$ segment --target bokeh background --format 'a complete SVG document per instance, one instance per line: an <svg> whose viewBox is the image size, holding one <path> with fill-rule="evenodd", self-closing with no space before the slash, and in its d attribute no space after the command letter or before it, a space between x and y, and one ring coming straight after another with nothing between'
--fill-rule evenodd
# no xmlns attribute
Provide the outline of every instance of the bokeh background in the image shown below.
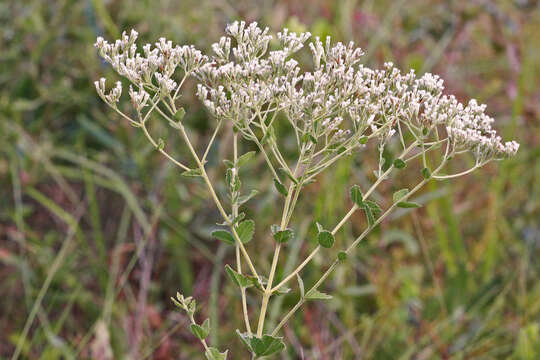
<svg viewBox="0 0 540 360"><path fill-rule="evenodd" d="M125 29L136 28L143 42L152 42L161 36L207 49L222 35L225 24L235 19L256 20L276 31L283 27L358 43L367 53L363 62L375 68L390 60L403 69L415 68L418 73L436 72L444 78L448 91L464 102L472 96L487 104L489 113L497 119L496 129L507 139L515 139L522 144L517 157L488 167L452 182L431 182L417 199L427 205L416 211L399 211L363 242L350 260L322 288L335 295L332 301L306 305L283 330L289 348L278 357L289 359L540 359L540 180L540 7L535 0L497 0L443 1L438 0L244 1L220 0L152 1L146 0L1 0L0 6L0 358L10 358L18 341L22 344L21 358L34 359L199 359L200 343L190 334L184 314L178 312L169 299L178 290L199 300L201 317L210 317L217 330L211 332L210 343L221 348L229 348L233 359L247 358L233 330L243 326L237 292L221 270L234 259L234 253L208 235L218 216L201 183L183 177L147 143L142 134L121 120L97 98L92 82L102 76L118 79L98 58L92 45L97 35L113 40ZM280 262L280 271L293 267L313 246L313 218L333 225L350 205L346 191L351 184L367 182L365 171L373 161L352 156L329 171L301 198L293 224L299 235ZM186 120L199 148L204 149L214 124L189 92L184 99L188 114ZM275 193L260 195L246 210L268 224L275 222ZM218 159L229 152L230 132L225 131L209 162L217 180L223 171ZM314 282L330 258L321 255L303 272L306 285ZM296 293L274 301L269 313L271 323L298 298ZM366 225L360 214L338 235L347 243ZM167 140L168 149L178 157L189 159L179 139L172 134ZM253 254L268 254L272 246L261 236L248 247ZM263 176L253 176L246 182L254 187L271 186ZM256 256L257 265L269 269L270 257ZM247 170L257 175L264 165L258 162ZM385 186L375 196L384 204ZM157 125L155 132L168 130Z"/></svg>

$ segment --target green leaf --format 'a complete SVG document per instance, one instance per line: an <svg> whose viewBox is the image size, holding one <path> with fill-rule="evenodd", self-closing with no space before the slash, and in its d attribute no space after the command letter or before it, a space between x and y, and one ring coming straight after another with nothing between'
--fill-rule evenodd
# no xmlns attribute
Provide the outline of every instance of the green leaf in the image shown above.
<svg viewBox="0 0 540 360"><path fill-rule="evenodd" d="M281 167L280 169L293 183L298 184L298 180L286 169Z"/></svg>
<svg viewBox="0 0 540 360"><path fill-rule="evenodd" d="M310 141L315 144L317 144L317 140L312 134L306 133L302 136L301 141L302 139L302 143L308 143L306 142Z"/></svg>
<svg viewBox="0 0 540 360"><path fill-rule="evenodd" d="M422 176L426 179L429 179L431 176L431 172L429 168L426 167L421 170L421 172Z"/></svg>
<svg viewBox="0 0 540 360"><path fill-rule="evenodd" d="M406 163L401 159L395 159L393 163L394 167L398 169L402 169L406 167Z"/></svg>
<svg viewBox="0 0 540 360"><path fill-rule="evenodd" d="M264 276L260 275L259 274L259 278L257 278L254 276L250 276L249 279L251 283L251 285L262 292L266 291L265 290L265 286L267 285L267 280Z"/></svg>
<svg viewBox="0 0 540 360"><path fill-rule="evenodd" d="M341 261L345 261L347 258L347 253L343 251L340 251L338 254L338 260Z"/></svg>
<svg viewBox="0 0 540 360"><path fill-rule="evenodd" d="M237 286L245 288L251 287L253 285L253 281L250 278L239 273L234 270L227 264L225 267L227 273L230 278Z"/></svg>
<svg viewBox="0 0 540 360"><path fill-rule="evenodd" d="M209 347L207 351L205 353L207 360L227 360L228 350L222 353L217 349L213 347Z"/></svg>
<svg viewBox="0 0 540 360"><path fill-rule="evenodd" d="M283 295L289 293L291 290L292 289L285 286L282 286L276 290L276 295Z"/></svg>
<svg viewBox="0 0 540 360"><path fill-rule="evenodd" d="M274 239L279 243L286 243L291 239L292 239L294 235L294 231L292 229L286 228L288 229L278 231L273 234Z"/></svg>
<svg viewBox="0 0 540 360"><path fill-rule="evenodd" d="M333 245L335 241L334 237L330 231L324 230L320 232L319 233L317 239L320 246L324 247L325 248L331 248Z"/></svg>
<svg viewBox="0 0 540 360"><path fill-rule="evenodd" d="M252 240L254 234L255 224L253 220L246 220L239 223L236 228L237 233L242 243L247 243Z"/></svg>
<svg viewBox="0 0 540 360"><path fill-rule="evenodd" d="M260 357L263 356L268 356L281 351L286 348L283 342L281 337L274 337L270 335L264 335L260 338L254 336L250 338L249 343L252 350L255 355Z"/></svg>
<svg viewBox="0 0 540 360"><path fill-rule="evenodd" d="M352 202L358 206L362 206L363 204L363 196L360 187L357 185L353 185L350 190L350 195Z"/></svg>
<svg viewBox="0 0 540 360"><path fill-rule="evenodd" d="M232 168L234 167L234 163L232 161L225 159L223 161L227 168Z"/></svg>
<svg viewBox="0 0 540 360"><path fill-rule="evenodd" d="M164 149L165 144L163 139L159 137L157 145L158 150L160 150L160 151Z"/></svg>
<svg viewBox="0 0 540 360"><path fill-rule="evenodd" d="M298 272L296 275L299 286L299 287L301 298L304 298L305 294L305 290L303 281L299 275Z"/></svg>
<svg viewBox="0 0 540 360"><path fill-rule="evenodd" d="M378 214L382 213L382 210L376 202L368 200L364 201L364 203L366 206L370 208L374 215L378 215Z"/></svg>
<svg viewBox="0 0 540 360"><path fill-rule="evenodd" d="M421 205L415 202L398 202L397 205L397 207L402 208L416 208L421 207Z"/></svg>
<svg viewBox="0 0 540 360"><path fill-rule="evenodd" d="M374 224L375 220L372 210L369 206L363 206L369 226L371 226Z"/></svg>
<svg viewBox="0 0 540 360"><path fill-rule="evenodd" d="M237 160L237 167L239 168L246 164L256 153L255 151L250 151L240 156Z"/></svg>
<svg viewBox="0 0 540 360"><path fill-rule="evenodd" d="M406 188L399 190L394 193L393 196L393 202L397 202L402 199L405 195L407 195L409 190Z"/></svg>
<svg viewBox="0 0 540 360"><path fill-rule="evenodd" d="M244 345L246 345L250 351L258 357L264 356L268 356L281 351L285 348L285 344L283 342L281 337L274 337L270 335L263 335L261 339L252 334L244 333L240 332L237 328L236 332L239 336Z"/></svg>
<svg viewBox="0 0 540 360"><path fill-rule="evenodd" d="M287 196L288 194L288 192L284 185L281 183L276 179L274 179L274 185L277 191L284 196Z"/></svg>
<svg viewBox="0 0 540 360"><path fill-rule="evenodd" d="M234 237L233 236L229 231L225 230L217 230L212 232L212 236L230 245L234 245L235 241Z"/></svg>
<svg viewBox="0 0 540 360"><path fill-rule="evenodd" d="M240 196L238 200L239 205L241 205L245 203L258 194L258 191L254 189L255 190L251 190L251 191L248 195Z"/></svg>
<svg viewBox="0 0 540 360"><path fill-rule="evenodd" d="M359 143L363 145L367 143L369 139L367 136L363 136L359 139Z"/></svg>
<svg viewBox="0 0 540 360"><path fill-rule="evenodd" d="M175 113L174 118L177 122L181 122L183 119L186 113L185 109L182 107Z"/></svg>
<svg viewBox="0 0 540 360"><path fill-rule="evenodd" d="M312 290L314 291L308 291L305 298L307 300L328 300L332 299L332 296L325 293L323 293L317 290Z"/></svg>
<svg viewBox="0 0 540 360"><path fill-rule="evenodd" d="M243 212L239 213L236 217L232 219L232 223L235 224L239 222L245 218L245 214L246 213ZM225 224L223 225L228 225L226 224Z"/></svg>
<svg viewBox="0 0 540 360"><path fill-rule="evenodd" d="M195 335L198 339L203 340L207 337L208 337L210 330L210 324L209 319L206 319L202 325L203 326L200 326L196 324L191 324L190 327L191 332Z"/></svg>
<svg viewBox="0 0 540 360"><path fill-rule="evenodd" d="M202 173L200 169L198 168L194 168L196 169L192 169L184 171L181 175L187 177L197 177L202 176Z"/></svg>

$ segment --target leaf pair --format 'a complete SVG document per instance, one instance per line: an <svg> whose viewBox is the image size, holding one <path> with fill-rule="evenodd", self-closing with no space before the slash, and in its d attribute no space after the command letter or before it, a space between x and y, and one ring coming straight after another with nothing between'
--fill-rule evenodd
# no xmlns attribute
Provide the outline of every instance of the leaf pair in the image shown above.
<svg viewBox="0 0 540 360"><path fill-rule="evenodd" d="M350 190L350 195L351 199L355 205L364 210L369 226L373 226L375 222L375 219L382 211L378 204L373 201L369 200L364 200L363 195L358 185L353 185Z"/></svg>
<svg viewBox="0 0 540 360"><path fill-rule="evenodd" d="M237 333L240 337L242 341L256 357L260 357L267 356L280 352L285 349L285 345L282 340L282 337L276 337L269 335L264 335L260 338L254 335L246 333L242 333L237 329Z"/></svg>
<svg viewBox="0 0 540 360"><path fill-rule="evenodd" d="M245 244L251 241L254 235L255 228L255 224L253 220L246 220L241 222L237 225L235 229L241 242ZM212 236L230 245L234 245L235 241L234 236L227 230L216 230L212 232Z"/></svg>
<svg viewBox="0 0 540 360"><path fill-rule="evenodd" d="M403 199L408 194L409 190L405 188L398 191L396 191L393 195L393 203L397 203L397 207L404 208L417 208L421 206L420 204L414 202L402 201L400 200Z"/></svg>
<svg viewBox="0 0 540 360"><path fill-rule="evenodd" d="M332 296L314 289L310 290L309 290L306 295L303 281L299 275L297 273L297 281L298 281L301 298L305 301L314 300L328 300L332 299Z"/></svg>
<svg viewBox="0 0 540 360"><path fill-rule="evenodd" d="M294 237L294 232L292 229L288 228L282 230L279 226L275 224L271 226L271 230L274 240L281 244L286 243Z"/></svg>

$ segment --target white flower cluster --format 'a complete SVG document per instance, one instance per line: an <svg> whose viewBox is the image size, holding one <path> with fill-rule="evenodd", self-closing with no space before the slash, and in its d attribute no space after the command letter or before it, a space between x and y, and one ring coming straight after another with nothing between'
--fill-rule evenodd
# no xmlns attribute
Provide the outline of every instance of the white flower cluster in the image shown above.
<svg viewBox="0 0 540 360"><path fill-rule="evenodd" d="M131 98L135 106L139 109L145 105L149 96L144 90L145 88L159 93L163 97L177 90L178 84L173 78L177 69L182 69L185 74L189 74L209 60L200 51L191 46L173 46L172 42L162 38L153 45L147 44L142 47L143 53L137 52L136 42L138 35L137 31L132 30L129 35L123 31L121 38L110 44L99 36L94 46L98 49L101 57L107 62L111 64L115 71L139 88L138 94L130 90Z"/></svg>
<svg viewBox="0 0 540 360"><path fill-rule="evenodd" d="M100 54L114 69L137 87L137 92L130 87L129 94L135 108L140 111L148 102L152 93L159 94L162 100L168 95L173 102L183 81L174 80L176 69L181 68L185 76L193 75L200 80L196 93L205 106L215 117L233 122L238 130L248 139L253 139L255 128L267 134L278 114L284 114L294 129L299 147L311 147L315 144L328 153L343 148L350 150L360 146L359 139L366 136L378 138L380 149L397 134L396 129L411 132L414 138L422 140L435 129L445 129L450 143L455 151L471 151L479 163L515 154L519 146L516 142L503 142L492 128L493 119L484 113L485 107L472 100L465 107L452 95L443 94L444 87L442 78L428 73L418 78L413 70L404 74L391 63L385 63L382 69L371 69L359 63L364 52L351 42L346 45L340 42L333 44L328 36L324 44L317 36L309 45L313 62L313 71L302 71L293 55L302 50L311 35L307 33L295 34L285 29L278 33L274 43L268 28L262 29L255 23L247 24L242 21L227 25L225 36L212 46L214 54L210 59L192 46L179 46L161 37L153 47L149 44L143 46L143 54L136 51L137 32L123 33L120 39L111 44L99 37L95 44ZM119 100L122 88L120 82L106 95L104 78L95 84L99 95L113 107Z"/></svg>
<svg viewBox="0 0 540 360"><path fill-rule="evenodd" d="M98 94L105 102L112 106L116 106L116 104L119 100L121 96L122 92L122 83L119 81L116 82L116 86L110 90L110 92L106 94L106 86L105 88L106 78L100 78L100 80L94 82L95 87Z"/></svg>
<svg viewBox="0 0 540 360"><path fill-rule="evenodd" d="M427 73L418 79L414 71L403 74L389 62L381 70L374 70L359 64L363 52L352 43L345 45L339 42L333 45L328 37L324 45L318 37L309 46L313 57L314 71L301 72L297 61L291 57L303 48L304 44L310 37L310 33L294 34L285 29L278 34L279 46L278 50L268 50L271 39L267 28L263 30L254 23L235 22L227 27L228 37L222 37L219 42L212 46L215 54L212 60L198 68L195 74L201 81L197 94L211 113L217 117L233 121L240 130L246 130L255 122L259 128L274 118L276 112L283 112L300 137L307 135L317 141L322 138L327 146L352 144L352 140L364 135L376 134L380 141L386 143L395 134L398 121L417 138L439 126L446 128L448 136L456 148L469 150L481 161L515 154L519 144L512 142L503 144L491 127L492 119L484 113L485 107L477 105L473 99L466 107L458 102L454 96L443 94L444 86L441 77Z"/></svg>

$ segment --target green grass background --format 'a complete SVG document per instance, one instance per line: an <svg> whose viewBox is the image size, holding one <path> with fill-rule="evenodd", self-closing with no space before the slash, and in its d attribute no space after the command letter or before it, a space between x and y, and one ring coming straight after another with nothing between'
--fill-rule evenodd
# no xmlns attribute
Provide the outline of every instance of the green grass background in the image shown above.
<svg viewBox="0 0 540 360"><path fill-rule="evenodd" d="M9 359L19 341L24 359L199 359L201 346L190 334L185 316L177 311L169 299L178 290L199 300L201 317L210 317L214 327L210 340L214 346L230 349L232 359L248 358L233 330L244 327L237 290L223 275L223 264L234 262L234 253L208 236L218 217L202 183L180 177L178 171L148 145L142 134L122 121L97 98L92 82L105 74L111 80L118 78L98 58L92 45L97 35L114 40L125 29L136 28L143 42L152 42L161 36L207 49L222 35L225 24L236 19L256 20L276 31L284 27L344 41L353 40L366 50L365 63L376 67L389 60L403 69L414 68L419 73L434 71L445 79L447 90L463 101L473 96L488 105L488 112L497 119L496 129L507 139L516 139L522 145L516 158L488 166L453 182L430 182L418 199L428 205L416 211L398 211L372 234L321 289L335 295L332 301L306 305L283 330L288 349L277 357L291 359L540 359L540 146L540 8L536 0L458 1L421 0L261 1L203 0L194 1L100 0L0 1L0 304L0 358ZM314 219L329 227L348 209L347 188L368 181L364 172L374 161L352 156L321 177L301 198L293 225L299 234L280 261L278 276L292 267L313 247ZM246 211L258 218L258 236L248 249L254 254L269 254L273 245L260 234L279 216L275 212L276 195L262 193ZM188 110L186 121L199 149L204 149L214 125L190 92L185 94L184 105ZM213 176L219 179L223 171L218 160L230 150L226 132L209 158ZM271 325L299 296L295 288L292 294L272 301L269 313ZM338 234L338 242L350 243L366 224L360 214ZM303 273L306 287L313 283L328 264L328 256L319 256ZM256 175L263 165L258 163L244 170L247 188L272 186ZM180 158L189 159L180 139L171 133L166 139L168 149ZM254 258L260 268L269 269L270 258L259 255ZM374 196L382 202L393 187L386 185ZM153 131L167 134L166 126L157 124ZM407 184L407 176L394 185ZM256 307L257 297L247 299ZM468 165L457 163L454 171Z"/></svg>

